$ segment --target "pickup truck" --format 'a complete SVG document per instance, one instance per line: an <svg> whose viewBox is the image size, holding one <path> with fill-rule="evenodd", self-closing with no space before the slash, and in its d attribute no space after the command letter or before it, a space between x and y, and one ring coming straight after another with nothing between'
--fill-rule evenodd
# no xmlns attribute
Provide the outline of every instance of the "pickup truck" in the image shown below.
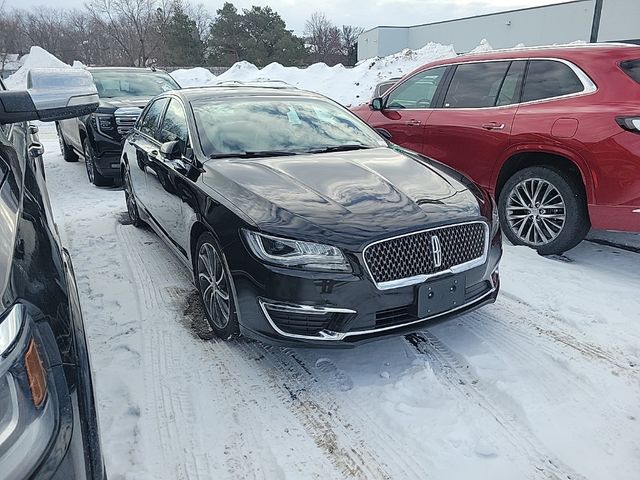
<svg viewBox="0 0 640 480"><path fill-rule="evenodd" d="M124 137L131 131L142 110L151 98L166 91L180 88L177 82L166 72L154 69L141 68L97 67L88 69L92 76L100 99L100 105L93 114L82 117L59 121L56 124L62 153L65 160L69 162L76 162L82 156L85 160L85 164L89 181L96 186L107 186L121 182L120 159Z"/></svg>

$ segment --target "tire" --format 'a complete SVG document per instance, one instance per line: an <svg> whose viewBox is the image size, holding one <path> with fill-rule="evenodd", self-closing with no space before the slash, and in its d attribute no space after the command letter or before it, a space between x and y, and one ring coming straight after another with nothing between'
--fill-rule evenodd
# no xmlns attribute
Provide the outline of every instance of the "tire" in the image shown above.
<svg viewBox="0 0 640 480"><path fill-rule="evenodd" d="M524 245L536 249L540 255L562 254L574 247L584 239L590 228L589 220L584 189L580 181L556 168L544 166L532 166L517 172L506 182L499 197L498 206L502 230L513 245Z"/></svg>
<svg viewBox="0 0 640 480"><path fill-rule="evenodd" d="M140 216L136 198L135 197L131 184L131 179L130 174L128 168L123 172L123 182L125 198L125 203L126 201L128 215L132 223L135 227L140 228L144 227L145 223Z"/></svg>
<svg viewBox="0 0 640 480"><path fill-rule="evenodd" d="M109 186L113 185L113 179L104 176L95 168L95 158L91 144L86 136L83 141L83 147L86 171L89 181L96 186Z"/></svg>
<svg viewBox="0 0 640 480"><path fill-rule="evenodd" d="M194 277L204 308L208 322L216 335L224 341L240 335L233 290L233 281L226 260L215 238L210 233L204 232L197 241L193 262L194 268ZM229 315L224 315L225 309ZM211 282L211 278L216 279Z"/></svg>
<svg viewBox="0 0 640 480"><path fill-rule="evenodd" d="M70 147L66 143L62 134L61 128L57 122L56 127L61 151L63 158L66 162L78 162L79 158L78 154Z"/></svg>

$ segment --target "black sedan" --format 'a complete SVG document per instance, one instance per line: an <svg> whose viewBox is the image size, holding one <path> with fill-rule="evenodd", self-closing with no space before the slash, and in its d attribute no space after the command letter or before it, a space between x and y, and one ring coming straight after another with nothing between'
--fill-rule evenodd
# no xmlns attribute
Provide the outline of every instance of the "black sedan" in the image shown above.
<svg viewBox="0 0 640 480"><path fill-rule="evenodd" d="M188 89L161 94L148 105L125 143L121 162L128 212L134 224L148 223L193 273L214 332L225 340L240 333L271 342L349 345L388 334L407 333L433 321L465 312L495 300L499 289L498 263L502 253L500 232L492 199L468 179L437 162L390 144L346 109L320 95L292 88L241 85Z"/></svg>

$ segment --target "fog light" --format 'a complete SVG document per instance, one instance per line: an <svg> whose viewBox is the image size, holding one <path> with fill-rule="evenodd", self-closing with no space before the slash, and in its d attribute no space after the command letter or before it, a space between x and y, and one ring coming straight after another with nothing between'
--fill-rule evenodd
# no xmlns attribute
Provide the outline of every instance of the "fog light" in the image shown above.
<svg viewBox="0 0 640 480"><path fill-rule="evenodd" d="M41 359L35 341L32 339L25 355L25 361L28 379L34 405L38 407L42 406L46 397L47 388L46 377Z"/></svg>

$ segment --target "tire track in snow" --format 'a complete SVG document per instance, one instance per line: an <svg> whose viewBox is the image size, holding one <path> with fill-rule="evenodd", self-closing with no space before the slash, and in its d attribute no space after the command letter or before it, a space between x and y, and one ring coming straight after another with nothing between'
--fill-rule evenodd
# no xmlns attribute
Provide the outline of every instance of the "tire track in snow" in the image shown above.
<svg viewBox="0 0 640 480"><path fill-rule="evenodd" d="M574 471L548 452L526 425L518 421L517 407L509 404L513 403L500 392L481 382L467 363L428 330L424 330L418 333L406 335L405 338L418 353L427 357L436 375L493 416L515 448L519 449L536 469L536 475L551 480L587 480L582 476Z"/></svg>
<svg viewBox="0 0 640 480"><path fill-rule="evenodd" d="M140 235L134 235L135 227L129 226L118 226L117 235L121 243L145 307L141 319L145 354L149 359L144 366L145 384L153 393L150 402L153 407L146 411L156 417L154 424L158 429L157 437L163 452L162 458L175 460L173 466L176 479L187 480L202 478L212 478L214 470L205 456L193 453L204 450L195 445L192 435L185 435L193 426L194 413L189 397L181 390L174 389L170 378L178 373L189 376L191 372L184 372L177 364L176 359L179 354L175 349L170 332L165 331L163 317L167 312L171 314L175 307L165 302L166 297L160 295L157 285L162 276L158 276L155 262L145 262L140 253ZM155 321L149 322L150 312ZM170 271L175 268L168 268L164 272ZM151 245L156 242L146 243Z"/></svg>
<svg viewBox="0 0 640 480"><path fill-rule="evenodd" d="M639 371L636 361L625 358L624 352L611 352L602 347L594 345L579 339L567 332L542 327L534 322L528 317L515 312L521 311L524 305L528 311L533 312L537 318L543 317L551 320L560 327L565 321L551 312L541 310L516 296L506 293L501 293L502 297L508 302L516 303L519 308L509 308L498 303L489 307L497 313L490 315L493 320L511 329L514 323L536 331L539 335L543 335L576 351L588 359L601 361L625 373L632 375L638 375ZM558 351L547 345L547 349L550 353ZM477 312L471 312L470 316L482 315Z"/></svg>
<svg viewBox="0 0 640 480"><path fill-rule="evenodd" d="M400 447L402 439L394 438L371 417L365 414L361 408L336 399L327 388L332 386L323 383L312 373L312 369L298 356L293 348L272 346L253 341L245 341L243 345L245 351L264 356L268 363L264 372L271 377L272 385L279 387L281 400L287 403L318 446L324 450L334 464L349 478L368 479L422 479L429 478L428 467L418 464L415 459Z"/></svg>

